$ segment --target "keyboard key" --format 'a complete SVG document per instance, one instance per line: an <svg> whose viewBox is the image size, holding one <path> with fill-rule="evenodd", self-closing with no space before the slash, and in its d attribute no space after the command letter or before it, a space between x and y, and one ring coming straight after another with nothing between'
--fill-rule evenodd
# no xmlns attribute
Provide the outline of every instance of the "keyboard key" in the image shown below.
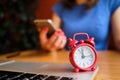
<svg viewBox="0 0 120 80"><path fill-rule="evenodd" d="M6 71L0 71L0 75L5 75L5 74L9 76L19 75L20 74L24 74L20 72L18 72Z"/></svg>
<svg viewBox="0 0 120 80"><path fill-rule="evenodd" d="M12 80L13 77L14 79L14 77L22 74L24 73L19 72L15 72L7 71L0 71L0 80Z"/></svg>
<svg viewBox="0 0 120 80"><path fill-rule="evenodd" d="M40 74L38 75L37 76L32 79L34 80L42 80L47 78L49 76Z"/></svg>
<svg viewBox="0 0 120 80"><path fill-rule="evenodd" d="M31 77L35 76L36 74L30 74L30 73L26 73L20 76L18 76L11 80L30 80ZM33 80L31 79L31 80Z"/></svg>
<svg viewBox="0 0 120 80"><path fill-rule="evenodd" d="M60 78L61 77L53 76L50 76L44 80L56 80Z"/></svg>
<svg viewBox="0 0 120 80"><path fill-rule="evenodd" d="M6 71L1 71L0 69L0 80L76 80L70 77L65 77L55 76L51 76L40 74L35 74L20 72Z"/></svg>
<svg viewBox="0 0 120 80"><path fill-rule="evenodd" d="M7 77L9 75L0 75L0 80Z"/></svg>
<svg viewBox="0 0 120 80"><path fill-rule="evenodd" d="M69 77L63 77L59 80L75 80L73 78Z"/></svg>

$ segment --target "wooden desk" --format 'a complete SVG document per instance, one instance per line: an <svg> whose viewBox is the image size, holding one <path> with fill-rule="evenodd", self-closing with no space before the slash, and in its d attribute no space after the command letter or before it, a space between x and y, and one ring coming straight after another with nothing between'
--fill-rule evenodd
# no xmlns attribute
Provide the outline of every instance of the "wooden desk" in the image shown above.
<svg viewBox="0 0 120 80"><path fill-rule="evenodd" d="M99 70L95 78L95 80L120 80L120 62L119 64L120 60L120 52L110 51L100 51L102 52L98 52L99 56L98 64L100 69ZM7 59L9 60L17 60L21 61L36 62L54 62L65 63L69 63L69 51L65 51L64 50L56 52L48 53L37 51L26 51L19 53L21 54L14 57L13 57ZM5 57L11 55L9 54L5 54L7 55L2 55L1 54L0 59L4 59L4 60L8 58L5 58Z"/></svg>

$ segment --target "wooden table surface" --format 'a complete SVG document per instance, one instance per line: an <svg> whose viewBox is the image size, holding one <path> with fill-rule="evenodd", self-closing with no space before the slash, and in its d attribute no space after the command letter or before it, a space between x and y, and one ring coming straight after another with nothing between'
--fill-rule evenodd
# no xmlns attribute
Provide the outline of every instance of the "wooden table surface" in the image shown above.
<svg viewBox="0 0 120 80"><path fill-rule="evenodd" d="M30 50L28 51L23 51L19 53L18 51L18 53L14 53L10 54L0 55L0 59L4 60L8 59L6 60L16 60L21 61L36 62L47 62L62 63L69 63L69 51L62 50L60 51L48 53L47 52L43 52L39 51ZM95 78L95 80L120 80L120 52L112 51L101 51L99 52L98 53L98 61L97 63L99 67L99 70ZM12 54L12 58L11 56ZM14 54L16 55L13 55Z"/></svg>

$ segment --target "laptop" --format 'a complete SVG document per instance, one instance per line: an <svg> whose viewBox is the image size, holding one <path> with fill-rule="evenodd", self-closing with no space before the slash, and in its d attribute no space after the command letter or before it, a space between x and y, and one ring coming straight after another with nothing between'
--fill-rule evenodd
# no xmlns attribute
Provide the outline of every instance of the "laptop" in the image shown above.
<svg viewBox="0 0 120 80"><path fill-rule="evenodd" d="M94 71L83 71L76 73L72 70L74 69L72 65L68 63L69 64L65 63L46 63L42 62L44 63L40 62L24 62L11 60L9 61L1 60L0 63L0 80L93 80L99 68L97 67L99 66L96 66L96 70Z"/></svg>

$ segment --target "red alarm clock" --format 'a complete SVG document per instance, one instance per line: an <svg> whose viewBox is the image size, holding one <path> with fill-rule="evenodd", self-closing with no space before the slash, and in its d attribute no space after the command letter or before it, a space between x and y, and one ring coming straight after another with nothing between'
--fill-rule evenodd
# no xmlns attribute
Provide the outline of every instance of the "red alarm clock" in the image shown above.
<svg viewBox="0 0 120 80"><path fill-rule="evenodd" d="M69 41L68 47L73 49L71 51L69 57L71 63L74 67L74 71L77 72L79 72L81 70L85 71L92 70L92 71L96 69L95 68L96 63L98 56L97 58L97 53L94 47L95 45L94 38L93 37L91 38L90 39L87 33L75 33L73 36L73 38L69 38L68 42ZM79 40L79 41L74 38L79 35L85 35L87 39L85 40Z"/></svg>

